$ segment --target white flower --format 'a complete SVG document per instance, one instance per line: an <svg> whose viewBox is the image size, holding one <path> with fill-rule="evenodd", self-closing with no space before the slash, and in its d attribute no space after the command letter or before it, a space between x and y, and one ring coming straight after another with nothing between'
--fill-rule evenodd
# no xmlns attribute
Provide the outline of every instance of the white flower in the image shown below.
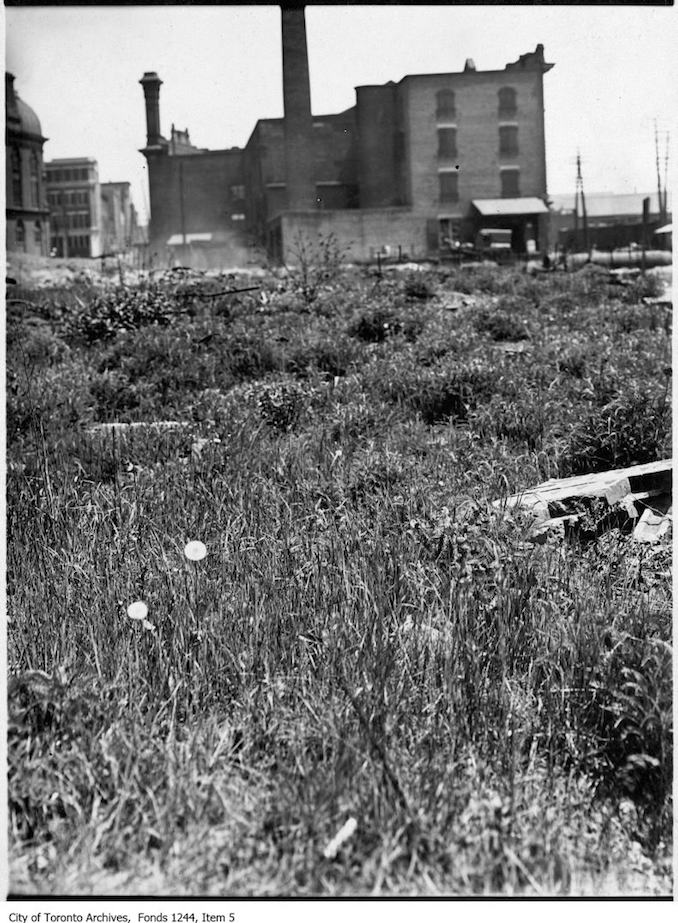
<svg viewBox="0 0 678 923"><path fill-rule="evenodd" d="M145 620L148 614L148 608L145 602L141 601L136 601L128 606L127 613L130 618L134 620Z"/></svg>
<svg viewBox="0 0 678 923"><path fill-rule="evenodd" d="M207 551L206 547L201 541L191 541L184 547L184 553L187 559L193 561L199 561L205 558Z"/></svg>
<svg viewBox="0 0 678 923"><path fill-rule="evenodd" d="M144 629L153 632L155 631L155 627L149 620L145 619L144 618L143 625Z"/></svg>
<svg viewBox="0 0 678 923"><path fill-rule="evenodd" d="M357 822L355 818L350 817L324 849L323 855L328 859L334 858L342 844L348 840L353 835L357 828Z"/></svg>

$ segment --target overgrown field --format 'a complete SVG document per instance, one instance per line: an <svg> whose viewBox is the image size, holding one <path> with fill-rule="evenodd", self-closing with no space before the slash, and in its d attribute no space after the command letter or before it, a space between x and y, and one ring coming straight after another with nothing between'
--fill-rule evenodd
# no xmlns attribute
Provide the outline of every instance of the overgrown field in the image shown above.
<svg viewBox="0 0 678 923"><path fill-rule="evenodd" d="M614 287L596 270L533 278L517 271L483 266L378 277L355 269L323 277L307 265L305 273L266 277L257 292L218 294L256 281L173 276L126 288L78 287L14 291L7 322L7 518L11 887L16 892L191 895L506 894L671 893L672 739L670 544L639 545L622 531L590 532L534 544L529 522L493 507L492 501L545 479L651 461L670 456L670 311L641 299L657 290L652 279ZM90 431L92 423L176 420L184 427ZM358 822L354 834L328 858L325 847L350 817ZM188 561L182 550L190 539L207 545L204 560ZM128 617L128 605L144 600L147 622Z"/></svg>

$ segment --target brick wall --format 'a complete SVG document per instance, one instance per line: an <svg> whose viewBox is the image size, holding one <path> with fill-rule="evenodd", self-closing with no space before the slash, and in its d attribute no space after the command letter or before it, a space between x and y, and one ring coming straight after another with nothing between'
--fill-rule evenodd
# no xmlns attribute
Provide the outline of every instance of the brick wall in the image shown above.
<svg viewBox="0 0 678 923"><path fill-rule="evenodd" d="M383 86L364 86L356 88L357 100L356 110L358 130L360 204L361 208L386 207L399 205L400 194L396 137L398 129L398 87L394 83Z"/></svg>
<svg viewBox="0 0 678 923"><path fill-rule="evenodd" d="M339 247L348 260L375 260L378 249L389 246L392 255L398 255L399 246L403 255L410 258L423 257L427 252L426 219L405 208L322 210L314 212L287 212L278 219L282 232L283 260L293 262L295 237L300 233L312 243L316 241L319 234L326 238L331 232L335 237Z"/></svg>
<svg viewBox="0 0 678 923"><path fill-rule="evenodd" d="M429 214L464 215L474 198L499 198L502 194L500 167L516 166L520 168L519 196L542 196L546 194L545 159L543 121L542 73L536 70L522 71L474 72L406 77L403 83L411 204L415 211ZM453 168L458 164L458 203L440 202L438 174L440 165ZM437 131L439 125L457 126L457 155L454 161L439 161ZM518 124L518 154L499 156L499 126L502 122ZM505 86L513 87L518 95L516 116L498 117L498 90ZM436 118L436 92L443 89L454 90L457 114L452 118Z"/></svg>
<svg viewBox="0 0 678 923"><path fill-rule="evenodd" d="M243 213L244 201L233 196L232 188L243 184L242 150L229 151L213 151L187 156L171 156L161 153L148 153L151 215L151 251L164 252L167 241L173 234L223 231L232 234L246 246L244 222L234 222L231 215ZM183 171L183 228L182 223L182 203L180 171Z"/></svg>

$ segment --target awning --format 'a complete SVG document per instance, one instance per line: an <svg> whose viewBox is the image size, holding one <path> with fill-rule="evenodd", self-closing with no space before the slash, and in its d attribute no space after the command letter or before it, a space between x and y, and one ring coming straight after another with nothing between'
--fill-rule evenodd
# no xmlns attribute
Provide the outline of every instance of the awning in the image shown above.
<svg viewBox="0 0 678 923"><path fill-rule="evenodd" d="M525 197L521 198L481 199L472 200L472 205L479 211L482 216L512 216L542 214L548 214L548 209L542 200L536 197Z"/></svg>
<svg viewBox="0 0 678 923"><path fill-rule="evenodd" d="M665 234L672 233L672 222L658 229L653 233L657 234Z"/></svg>
<svg viewBox="0 0 678 923"><path fill-rule="evenodd" d="M185 243L188 244L200 242L208 242L212 240L212 233L190 233L185 235ZM180 234L174 234L167 240L167 246L180 246L184 244L184 235Z"/></svg>

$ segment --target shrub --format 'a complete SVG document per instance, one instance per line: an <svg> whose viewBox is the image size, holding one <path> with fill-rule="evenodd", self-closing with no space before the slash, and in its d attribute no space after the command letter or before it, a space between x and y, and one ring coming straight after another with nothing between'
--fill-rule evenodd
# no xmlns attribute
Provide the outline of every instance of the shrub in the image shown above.
<svg viewBox="0 0 678 923"><path fill-rule="evenodd" d="M298 421L304 408L308 395L300 385L293 381L282 381L263 384L255 389L255 393L257 404L262 418L268 425L277 430L284 431L292 429Z"/></svg>
<svg viewBox="0 0 678 923"><path fill-rule="evenodd" d="M429 282L420 275L409 275L405 281L403 289L406 297L412 300L428 300L433 297L434 292Z"/></svg>
<svg viewBox="0 0 678 923"><path fill-rule="evenodd" d="M290 276L295 286L302 297L306 306L310 306L316 299L322 289L336 280L341 271L344 260L344 254L335 235L331 233L326 236L319 233L314 241L300 231L294 238L292 250L292 266L290 270Z"/></svg>
<svg viewBox="0 0 678 923"><path fill-rule="evenodd" d="M592 410L579 422L575 424L569 439L569 445L559 460L563 474L575 475L631 466L658 460L670 450L670 409L665 397L657 399L643 394L634 394L618 398L599 409Z"/></svg>
<svg viewBox="0 0 678 923"><path fill-rule="evenodd" d="M155 283L142 287L133 289L119 288L97 295L91 302L81 305L65 319L66 334L71 338L88 344L113 338L118 333L125 330L135 330L151 324L167 326L180 309L176 300L163 288Z"/></svg>

